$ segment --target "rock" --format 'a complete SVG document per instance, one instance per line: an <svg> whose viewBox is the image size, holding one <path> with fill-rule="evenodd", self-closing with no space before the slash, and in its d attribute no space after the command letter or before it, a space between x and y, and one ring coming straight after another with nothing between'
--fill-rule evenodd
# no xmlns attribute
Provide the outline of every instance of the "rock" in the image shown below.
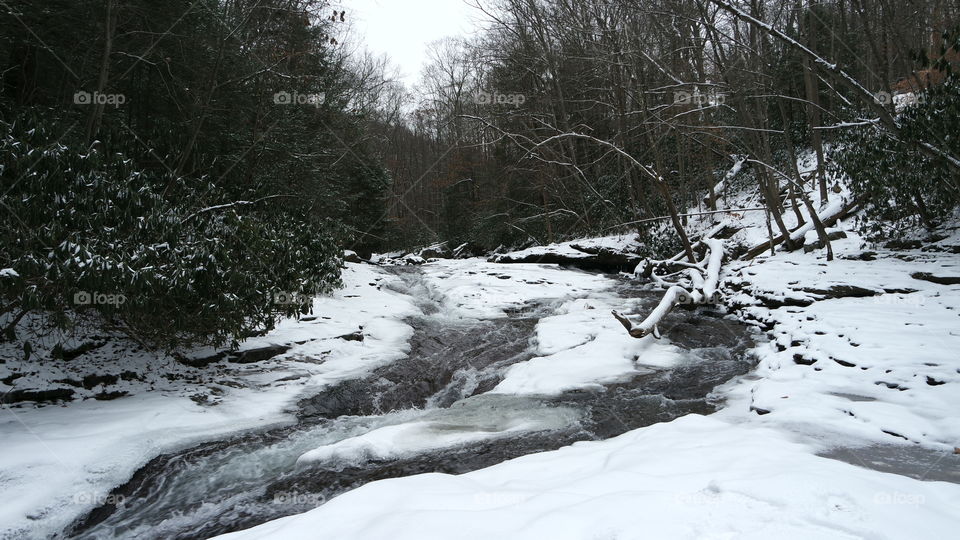
<svg viewBox="0 0 960 540"><path fill-rule="evenodd" d="M115 391L109 392L105 391L94 395L94 399L104 401L116 399L128 395L128 391Z"/></svg>
<svg viewBox="0 0 960 540"><path fill-rule="evenodd" d="M289 350L291 348L286 345L269 345L269 346L242 351L233 355L229 360L230 362L243 364L263 361L272 358Z"/></svg>
<svg viewBox="0 0 960 540"><path fill-rule="evenodd" d="M352 333L339 336L335 339L341 339L349 341L364 341L364 336L361 329L357 331Z"/></svg>
<svg viewBox="0 0 960 540"><path fill-rule="evenodd" d="M51 352L51 356L54 358L66 361L72 360L86 353L103 346L106 342L90 342L85 342L74 348L67 348L60 344L55 345Z"/></svg>
<svg viewBox="0 0 960 540"><path fill-rule="evenodd" d="M840 257L847 260L874 261L877 257L877 253L873 251L864 251L860 253L855 255Z"/></svg>
<svg viewBox="0 0 960 540"><path fill-rule="evenodd" d="M455 248L452 253L453 258L457 259L461 259L481 256L485 254L485 250L480 246L471 242L466 242Z"/></svg>
<svg viewBox="0 0 960 540"><path fill-rule="evenodd" d="M438 258L449 258L452 256L452 252L447 247L445 243L440 243L424 248L416 254L423 259Z"/></svg>
<svg viewBox="0 0 960 540"><path fill-rule="evenodd" d="M111 374L105 375L90 374L83 377L82 383L84 388L88 390L92 389L97 386L102 384L106 386L114 384L119 380L119 376Z"/></svg>
<svg viewBox="0 0 960 540"><path fill-rule="evenodd" d="M895 250L918 249L923 246L921 240L891 240L884 245L885 248Z"/></svg>
<svg viewBox="0 0 960 540"><path fill-rule="evenodd" d="M223 360L229 352L226 351L222 351L212 355L203 357L187 357L183 355L174 355L177 360L181 363L191 367L198 368L206 367L210 364Z"/></svg>
<svg viewBox="0 0 960 540"><path fill-rule="evenodd" d="M64 388L56 388L45 390L13 390L4 394L0 398L0 402L5 403L34 402L40 403L45 402L65 401L72 399L75 390Z"/></svg>
<svg viewBox="0 0 960 540"><path fill-rule="evenodd" d="M804 252L807 253L820 249L822 249L826 246L823 242L818 239L814 242L809 244L804 245L803 248ZM843 231L833 231L827 233L827 239L832 242L833 241L845 238L847 238L847 234Z"/></svg>
<svg viewBox="0 0 960 540"><path fill-rule="evenodd" d="M879 291L852 285L843 284L845 285L832 285L829 289L803 288L799 290L805 292L820 295L825 299L848 298L848 297L857 298L872 297L881 294Z"/></svg>
<svg viewBox="0 0 960 540"><path fill-rule="evenodd" d="M818 361L815 359L809 359L800 354L794 354L793 359L796 364L805 365L812 365Z"/></svg>
<svg viewBox="0 0 960 540"><path fill-rule="evenodd" d="M931 282L943 285L955 285L960 284L960 276L938 276L925 272L916 272L911 274L911 277L915 279Z"/></svg>
<svg viewBox="0 0 960 540"><path fill-rule="evenodd" d="M356 263L360 263L364 262L362 258L355 252L350 250L344 250L343 260L346 262Z"/></svg>
<svg viewBox="0 0 960 540"><path fill-rule="evenodd" d="M597 270L611 272L632 271L644 258L637 255L614 251L605 248L601 248L592 253L585 252L582 256L569 255L551 252L537 253L520 256L508 255L496 255L487 260L490 262L511 264L514 263L526 263L555 264L574 267L586 270Z"/></svg>

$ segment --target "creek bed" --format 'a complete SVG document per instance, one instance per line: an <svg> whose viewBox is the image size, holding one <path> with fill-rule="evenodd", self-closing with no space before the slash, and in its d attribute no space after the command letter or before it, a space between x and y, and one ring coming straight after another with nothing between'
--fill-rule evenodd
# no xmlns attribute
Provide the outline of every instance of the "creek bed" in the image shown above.
<svg viewBox="0 0 960 540"><path fill-rule="evenodd" d="M242 529L310 509L339 494L372 481L427 472L464 473L527 454L556 449L580 440L599 440L690 413L708 414L714 410L708 396L714 387L751 369L753 362L745 353L752 344L748 328L705 310L677 310L661 325L671 342L682 349L686 358L673 368L653 370L596 391L577 391L549 397L529 397L486 393L496 386L509 366L533 358L536 321L552 313L553 304L529 304L501 319L466 321L444 317L417 270L397 269L403 292L415 293L424 315L408 321L414 329L409 355L360 379L342 382L299 402L296 425L237 436L154 458L106 500L123 504L104 504L77 522L65 535L74 538L198 539ZM428 421L439 436L460 431L490 433L490 437L401 457L343 461L297 462L301 455L311 450L391 426L401 426ZM641 290L622 278L614 289L622 298L653 305L660 294ZM528 427L520 431L509 429L518 423Z"/></svg>

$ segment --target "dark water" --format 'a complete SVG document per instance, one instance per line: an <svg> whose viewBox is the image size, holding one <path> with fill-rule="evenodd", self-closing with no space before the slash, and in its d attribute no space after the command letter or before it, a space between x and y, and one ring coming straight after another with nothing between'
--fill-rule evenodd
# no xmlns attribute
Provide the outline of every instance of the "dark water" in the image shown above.
<svg viewBox="0 0 960 540"><path fill-rule="evenodd" d="M209 443L152 460L107 499L123 504L102 506L78 522L65 536L80 538L195 539L247 528L276 518L309 510L337 495L371 481L426 472L465 473L526 454L558 448L579 440L599 440L689 413L710 413L713 409L706 397L715 386L749 370L753 361L744 354L750 343L747 328L706 310L674 312L661 327L672 342L685 350L687 358L676 367L635 376L632 380L606 386L603 391L569 392L559 397L535 398L484 393L496 386L508 366L534 357L533 331L539 318L550 315L554 306L534 303L497 320L466 322L443 315L437 295L425 287L416 270L397 269L402 281L398 288L417 297L425 314L410 321L415 330L408 357L377 370L365 378L340 383L300 402L297 425ZM489 432L491 438L398 459L334 460L305 465L297 462L298 457L309 450L360 435L378 428L428 420L439 432ZM639 309L656 301L659 295L632 288L629 282L622 281L616 292ZM531 426L521 432L506 429L520 420Z"/></svg>

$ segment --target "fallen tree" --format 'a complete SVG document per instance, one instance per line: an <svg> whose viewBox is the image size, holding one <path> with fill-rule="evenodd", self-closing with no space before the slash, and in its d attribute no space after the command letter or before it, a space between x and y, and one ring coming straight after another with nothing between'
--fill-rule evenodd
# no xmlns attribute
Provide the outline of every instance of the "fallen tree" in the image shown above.
<svg viewBox="0 0 960 540"><path fill-rule="evenodd" d="M720 271L724 254L724 245L722 240L706 237L694 245L695 249L703 248L706 254L697 263L689 263L671 259L664 261L646 261L637 267L637 271L666 287L666 292L657 307L639 324L635 324L625 315L613 309L612 314L625 328L632 337L641 338L651 334L656 338L660 339L659 323L679 304L702 305L719 303L720 299L718 288ZM677 271L667 275L657 275L657 269L673 269Z"/></svg>
<svg viewBox="0 0 960 540"><path fill-rule="evenodd" d="M819 212L818 217L824 227L832 226L838 220L844 218L853 212L859 206L859 201L855 199L848 202L838 201L832 202L826 207ZM779 235L767 241L757 244L746 251L742 258L746 260L752 259L765 251L773 247L784 243L787 237L783 235ZM792 248L798 248L797 241L802 239L805 234L814 228L814 223L812 221L798 227L791 232L789 237L791 241L790 243Z"/></svg>

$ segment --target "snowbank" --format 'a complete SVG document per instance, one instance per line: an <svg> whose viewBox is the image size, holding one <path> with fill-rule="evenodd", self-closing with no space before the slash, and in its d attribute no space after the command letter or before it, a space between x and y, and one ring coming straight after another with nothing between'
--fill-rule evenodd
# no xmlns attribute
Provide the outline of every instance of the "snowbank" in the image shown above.
<svg viewBox="0 0 960 540"><path fill-rule="evenodd" d="M378 286L396 279L371 266L348 264L343 275L345 287L331 296L315 299L314 318L282 321L272 333L244 342L241 352L280 343L291 347L285 354L253 364L234 364L224 361L198 370L175 362L157 360L142 354L102 359L104 371L144 373L143 364L150 362L156 379L125 381L132 395L109 401L86 400L39 408L6 406L0 420L4 448L0 460L0 485L11 495L0 508L0 538L43 538L59 532L78 517L107 501L110 490L128 480L134 471L158 455L233 433L294 422L290 409L300 395L344 379L354 377L404 355L411 330L401 319L419 312L411 297ZM70 365L48 365L47 378L57 378ZM363 341L339 339L363 326ZM216 395L215 401L196 399L197 395ZM2 384L0 391L5 392L13 388ZM170 372L172 380L159 376Z"/></svg>
<svg viewBox="0 0 960 540"><path fill-rule="evenodd" d="M905 477L873 471L811 454L810 447L793 442L783 432L692 415L635 431L607 441L578 443L557 451L522 457L482 470L458 476L431 474L374 482L336 498L317 509L217 538L235 540L267 538L312 539L319 537L364 540L534 538L581 540L585 538L756 539L944 538L960 519L960 486L938 482L919 482Z"/></svg>

